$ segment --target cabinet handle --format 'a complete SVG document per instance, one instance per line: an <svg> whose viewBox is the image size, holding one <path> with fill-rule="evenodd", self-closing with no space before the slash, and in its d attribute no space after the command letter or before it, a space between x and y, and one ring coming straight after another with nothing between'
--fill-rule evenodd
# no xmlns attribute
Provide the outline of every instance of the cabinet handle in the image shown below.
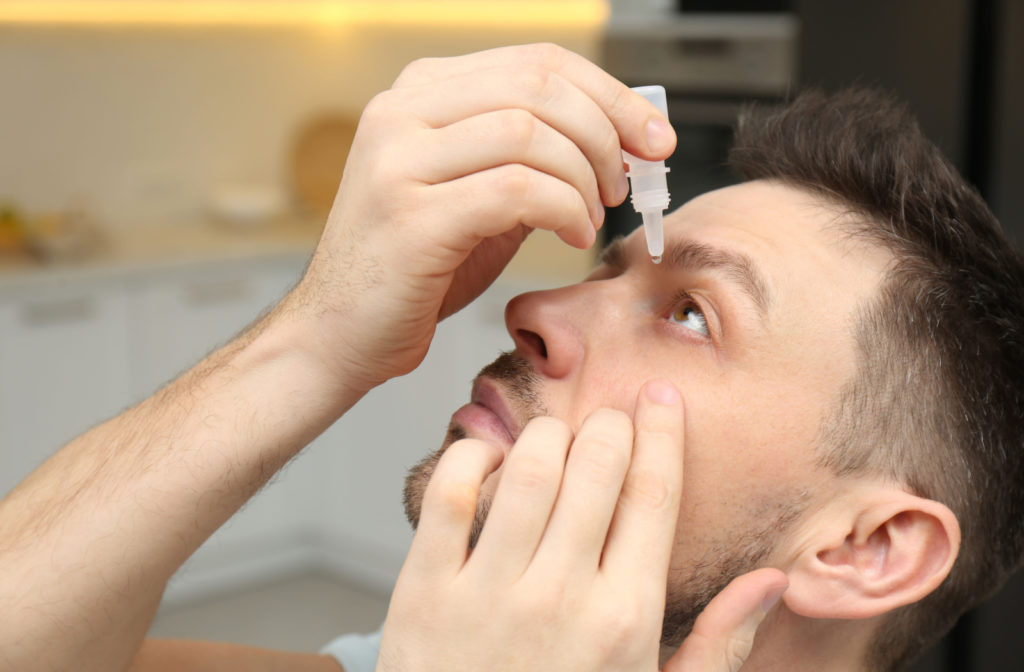
<svg viewBox="0 0 1024 672"><path fill-rule="evenodd" d="M186 286L184 294L185 301L190 304L199 306L226 303L246 299L252 294L252 289L249 283L240 278L191 284Z"/></svg>
<svg viewBox="0 0 1024 672"><path fill-rule="evenodd" d="M94 318L97 313L96 301L92 297L84 296L24 304L20 311L20 319L25 326L36 327L42 327L69 324L88 321Z"/></svg>

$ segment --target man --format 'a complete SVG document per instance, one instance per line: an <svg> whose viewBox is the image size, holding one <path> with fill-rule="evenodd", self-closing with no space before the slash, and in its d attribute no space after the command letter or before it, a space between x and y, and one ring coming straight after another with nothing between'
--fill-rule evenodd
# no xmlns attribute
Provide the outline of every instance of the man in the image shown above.
<svg viewBox="0 0 1024 672"><path fill-rule="evenodd" d="M506 314L516 350L485 370L474 386L473 403L454 414L447 450L415 469L407 488L409 513L420 526L394 595L381 644L379 669L651 669L662 659L673 670L753 669L895 669L1001 581L1020 559L1020 465L1022 265L983 205L896 108L863 93L831 100L810 96L752 129L741 129L735 157L748 183L697 198L666 219L666 258L655 267L636 235L613 247L587 283L513 299ZM625 196L619 147L655 161L670 153L674 139L663 119L614 80L576 56L542 45L415 63L365 111L328 228L302 282L264 321L149 400L73 442L0 503L0 605L20 617L3 633L2 662L12 669L107 669L176 667L194 669L338 669L329 659L196 644L151 643L135 654L165 583L180 563L283 463L373 386L417 366L439 319L465 305L497 275L531 227L545 227L579 248L592 244L603 207ZM754 629L785 588L785 593L750 649Z"/></svg>
<svg viewBox="0 0 1024 672"><path fill-rule="evenodd" d="M1022 324L1024 264L982 202L924 137L904 109L873 92L852 90L838 95L804 94L784 110L745 116L739 127L731 162L747 183L700 196L666 219L666 259L658 267L649 262L641 233L612 244L596 271L581 285L520 296L508 304L506 322L517 348L484 370L474 385L474 404L455 413L448 442L467 435L498 443L506 450L501 485L518 473L533 487L507 493L485 469L462 476L462 482L481 483L481 502L469 540L482 529L470 560L429 571L419 569L415 544L409 558L409 586L400 582L393 602L430 596L434 620L446 585L476 580L473 591L456 590L463 632L495 604L531 583L518 577L504 595L492 585L506 563L524 568L506 573L528 577L537 565L548 569L563 539L581 535L570 509L600 501L583 496L573 503L572 471L585 472L587 456L574 445L561 474L563 454L548 445L530 453L528 418L549 415L563 419L578 437L629 431L626 418L587 416L596 407L630 410L642 382L661 374L675 383L685 400L685 462L682 504L668 578L668 597L662 641L666 656L680 644L703 607L735 576L762 566L779 567L789 578L782 609L769 618L744 669L829 670L898 669L945 632L962 612L994 591L1021 560L1022 526ZM514 519L562 480L558 501L530 559L478 557L493 539L517 530ZM443 448L412 471L405 494L409 517L416 524L431 472L444 470ZM388 621L383 638L427 631L436 642L457 635L427 620L402 628L407 617ZM600 444L589 471L623 469L625 441ZM556 598L555 613L582 599L570 590ZM600 564L607 562L618 530L613 522ZM565 573L566 583L587 570L584 561ZM428 539L444 534L432 526Z"/></svg>

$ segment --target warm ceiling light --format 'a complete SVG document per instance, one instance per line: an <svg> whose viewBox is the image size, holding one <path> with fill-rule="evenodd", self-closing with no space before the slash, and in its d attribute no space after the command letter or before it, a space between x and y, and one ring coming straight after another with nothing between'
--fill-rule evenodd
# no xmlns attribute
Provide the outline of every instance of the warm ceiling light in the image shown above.
<svg viewBox="0 0 1024 672"><path fill-rule="evenodd" d="M494 0L486 2L475 0L298 0L224 0L214 1L192 0L0 0L0 24L147 25L301 26L390 25L469 26L561 26L598 27L606 22L609 11L607 0Z"/></svg>

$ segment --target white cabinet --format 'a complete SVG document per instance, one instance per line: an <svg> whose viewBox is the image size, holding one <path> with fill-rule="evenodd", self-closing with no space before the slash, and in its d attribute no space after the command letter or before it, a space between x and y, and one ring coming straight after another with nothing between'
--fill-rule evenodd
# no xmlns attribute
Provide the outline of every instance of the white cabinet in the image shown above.
<svg viewBox="0 0 1024 672"><path fill-rule="evenodd" d="M176 272L165 277L152 277L130 292L133 392L137 399L145 398L238 334L281 298L301 276L302 260L284 260L201 268L188 273ZM314 497L322 480L318 468L311 461L294 461L205 543L188 563L185 576L204 587L211 583L222 584L238 580L238 571L252 575L273 572L274 568L303 561L295 553L296 544L309 535ZM183 583L176 579L171 589L179 588ZM184 591L191 594L200 589L193 586Z"/></svg>
<svg viewBox="0 0 1024 672"><path fill-rule="evenodd" d="M238 265L226 267L209 267L151 277L130 291L132 353L130 357L133 374L133 393L137 399L146 398L156 389L186 370L212 351L230 340L284 295L298 277L302 267L298 263L266 262L259 265Z"/></svg>
<svg viewBox="0 0 1024 672"><path fill-rule="evenodd" d="M149 395L227 341L283 296L300 276L304 258L276 257L259 260L224 262L141 272L37 287L16 294L0 292L0 497L61 445L94 424ZM342 572L386 589L401 564L410 535L401 507L401 489L406 469L440 444L451 413L468 400L471 380L479 369L512 343L502 324L505 300L525 288L500 282L460 314L440 324L430 352L420 369L374 390L281 473L198 551L169 589L170 600L183 600L211 589L218 590L312 566Z"/></svg>
<svg viewBox="0 0 1024 672"><path fill-rule="evenodd" d="M145 397L232 336L283 295L301 271L301 260L285 260L252 266L238 265L226 267L211 264L192 269L153 273L141 272L119 277L70 279L58 282L41 282L17 293L9 290L0 296L0 497L67 441Z"/></svg>
<svg viewBox="0 0 1024 672"><path fill-rule="evenodd" d="M93 285L86 287L59 287L23 295L17 300L0 300L0 495L6 492L68 440L105 418L115 414L129 404L131 387L128 358L128 316L124 290L120 286Z"/></svg>

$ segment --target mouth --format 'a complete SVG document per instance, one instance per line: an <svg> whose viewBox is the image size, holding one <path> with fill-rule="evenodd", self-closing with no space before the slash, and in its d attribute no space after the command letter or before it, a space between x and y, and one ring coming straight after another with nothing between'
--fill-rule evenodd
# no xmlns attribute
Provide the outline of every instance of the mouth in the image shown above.
<svg viewBox="0 0 1024 672"><path fill-rule="evenodd" d="M474 382L471 395L471 402L458 410L453 416L453 420L464 428L470 436L493 439L508 454L521 432L521 426L515 420L496 383L484 377L478 377Z"/></svg>

